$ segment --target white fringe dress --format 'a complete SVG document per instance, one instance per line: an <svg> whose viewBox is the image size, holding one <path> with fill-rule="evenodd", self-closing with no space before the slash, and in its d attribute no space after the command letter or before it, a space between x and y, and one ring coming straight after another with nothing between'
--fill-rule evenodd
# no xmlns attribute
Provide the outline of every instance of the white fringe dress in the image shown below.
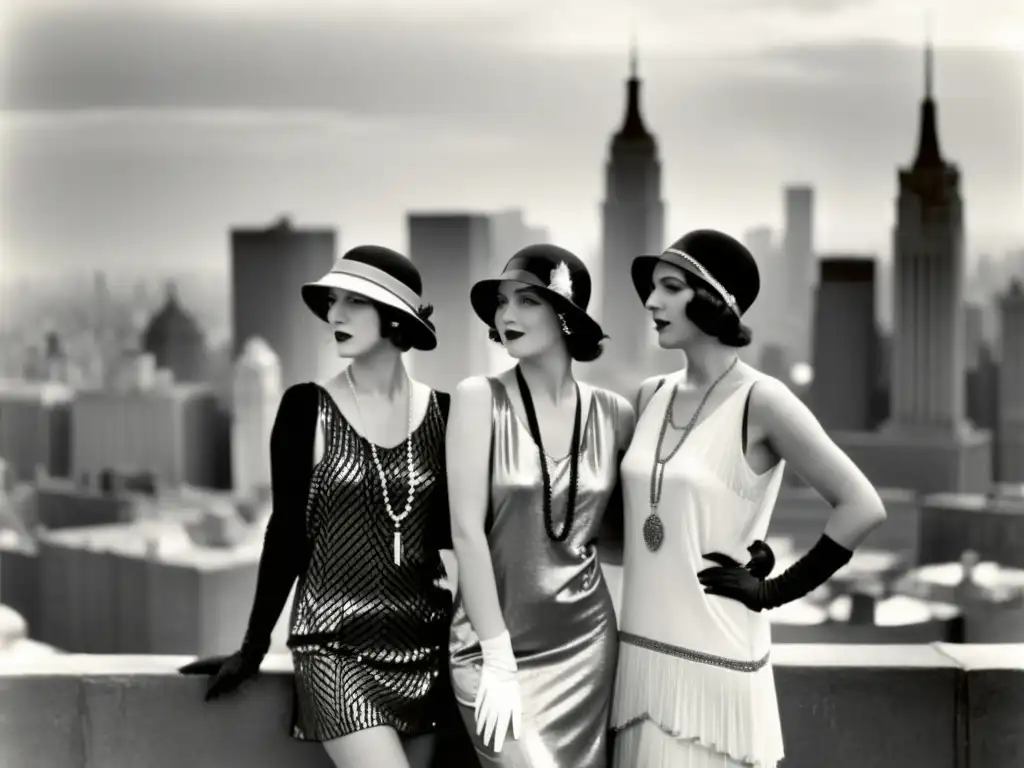
<svg viewBox="0 0 1024 768"><path fill-rule="evenodd" d="M650 512L650 481L659 434L673 388L669 380L653 396L642 415L621 468L625 505L624 565L619 658L611 719L616 736L614 765L618 768L731 768L735 766L773 767L785 756L770 654L770 625L767 612L752 612L737 600L704 594L696 573L715 564L702 558L703 553L723 552L743 564L749 560L748 545L766 535L784 471L783 463L758 476L748 465L741 449L745 405L754 380L745 381L711 412L706 413L665 467L659 511L665 537L658 551L650 552L643 539L643 526ZM680 432L668 429L665 452L676 444Z"/></svg>

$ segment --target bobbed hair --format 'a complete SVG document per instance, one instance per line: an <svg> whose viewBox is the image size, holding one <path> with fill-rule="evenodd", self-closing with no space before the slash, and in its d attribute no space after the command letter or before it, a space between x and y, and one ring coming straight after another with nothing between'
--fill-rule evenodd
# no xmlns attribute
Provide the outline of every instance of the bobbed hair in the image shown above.
<svg viewBox="0 0 1024 768"><path fill-rule="evenodd" d="M412 336L415 320L410 318L408 314L389 306L375 301L371 301L378 314L380 323L380 335L382 339L388 340L403 353L408 351L413 347ZM433 311L433 305L427 304L421 307L417 313L430 326L429 318ZM393 326L392 322L398 324Z"/></svg>
<svg viewBox="0 0 1024 768"><path fill-rule="evenodd" d="M685 316L703 333L716 339L726 346L739 348L748 346L752 340L752 330L742 322L740 317L732 311L721 297L707 282L693 274L687 272L686 281L695 293L685 307Z"/></svg>
<svg viewBox="0 0 1024 768"><path fill-rule="evenodd" d="M588 328L584 329L575 326L570 315L566 315L565 322L570 331L569 335L562 335L566 348L571 359L578 362L592 362L598 359L603 353L603 341L605 337L592 331ZM502 344L499 332L494 328L488 328L488 337L493 343Z"/></svg>

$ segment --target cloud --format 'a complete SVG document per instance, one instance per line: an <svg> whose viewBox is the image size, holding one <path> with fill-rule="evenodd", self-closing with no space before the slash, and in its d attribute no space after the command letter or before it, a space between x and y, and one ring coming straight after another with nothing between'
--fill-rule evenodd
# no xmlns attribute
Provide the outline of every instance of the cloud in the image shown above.
<svg viewBox="0 0 1024 768"><path fill-rule="evenodd" d="M580 38L578 47L536 42L542 20L551 17L552 40L561 39L570 16L513 12L495 2L471 13L431 11L382 23L376 11L357 8L346 15L240 16L150 12L68 15L21 23L12 44L3 115L3 196L17 205L2 213L22 252L68 249L114 230L131 229L135 234L104 248L130 252L149 240L165 240L169 260L181 247L165 213L174 210L174 230L196 221L218 238L226 222L269 219L283 207L308 220L337 222L351 236L402 245L402 214L407 207L492 207L522 205L562 241L593 243L609 137L622 119L628 29L613 0L595 0L594 15L618 26L617 37ZM694 50L686 44L647 44L641 34L645 117L660 142L670 232L708 223L738 231L758 221L778 222L781 184L802 179L816 184L827 247L884 247L891 223L896 167L913 157L921 83L921 49L883 40L807 43L771 36L740 51ZM1019 227L1022 154L1021 73L1016 59L983 46L940 47L936 61L942 149L963 167L970 235ZM696 38L722 22L700 13L689 27L660 3L656 9ZM51 226L55 210L65 225Z"/></svg>
<svg viewBox="0 0 1024 768"><path fill-rule="evenodd" d="M720 0L714 4L732 10L739 9L746 10L755 9L766 13L789 12L812 15L826 15L838 13L852 9L860 9L876 5L880 0Z"/></svg>
<svg viewBox="0 0 1024 768"><path fill-rule="evenodd" d="M461 88L458 63L475 79L489 73L498 88L504 71L531 67L531 60L588 62L599 59L620 69L625 66L631 24L636 23L644 58L673 59L680 68L697 66L703 57L748 56L762 49L797 43L848 43L861 37L918 42L923 33L921 13L901 4L848 0L696 0L681 5L677 0L557 0L358 0L310 2L285 10L267 0L253 2L212 2L201 11L194 0L127 6L119 2L42 6L24 4L7 22L2 102L7 108L28 109L70 106L221 106L309 108L342 104L350 91L357 100L378 81L401 76L430 98L438 96L437 71L450 63L447 85ZM963 0L934 0L945 9L938 32L940 43L984 46L1013 26L1006 0L973 0L968 17L953 4Z"/></svg>

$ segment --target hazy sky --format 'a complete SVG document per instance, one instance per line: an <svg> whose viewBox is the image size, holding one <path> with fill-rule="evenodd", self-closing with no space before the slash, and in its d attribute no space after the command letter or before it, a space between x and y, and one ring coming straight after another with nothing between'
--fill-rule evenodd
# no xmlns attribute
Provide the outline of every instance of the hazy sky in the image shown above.
<svg viewBox="0 0 1024 768"><path fill-rule="evenodd" d="M911 161L917 138L925 7L933 8L940 137L944 154L961 166L971 253L1024 242L1024 74L1024 4L1007 0L584 0L279 0L116 0L4 0L0 154L0 245L6 274L27 264L107 267L146 258L168 268L226 264L228 226L265 224L284 211L301 223L339 227L343 249L369 241L406 248L405 210L486 210L520 206L558 242L589 258L597 247L608 138L621 124L631 22L635 21L640 44L644 113L660 144L670 240L693 226L718 226L737 233L758 223L781 225L782 185L810 181L818 192L817 239L822 250L888 251L898 165Z"/></svg>

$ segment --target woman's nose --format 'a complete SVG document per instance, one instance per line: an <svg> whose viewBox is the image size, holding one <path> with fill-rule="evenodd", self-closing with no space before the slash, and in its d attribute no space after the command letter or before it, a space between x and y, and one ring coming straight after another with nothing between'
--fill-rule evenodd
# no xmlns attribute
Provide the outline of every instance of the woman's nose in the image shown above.
<svg viewBox="0 0 1024 768"><path fill-rule="evenodd" d="M496 315L496 319L501 321L507 324L510 321L514 322L517 318L515 312L510 304L505 304L497 308Z"/></svg>

